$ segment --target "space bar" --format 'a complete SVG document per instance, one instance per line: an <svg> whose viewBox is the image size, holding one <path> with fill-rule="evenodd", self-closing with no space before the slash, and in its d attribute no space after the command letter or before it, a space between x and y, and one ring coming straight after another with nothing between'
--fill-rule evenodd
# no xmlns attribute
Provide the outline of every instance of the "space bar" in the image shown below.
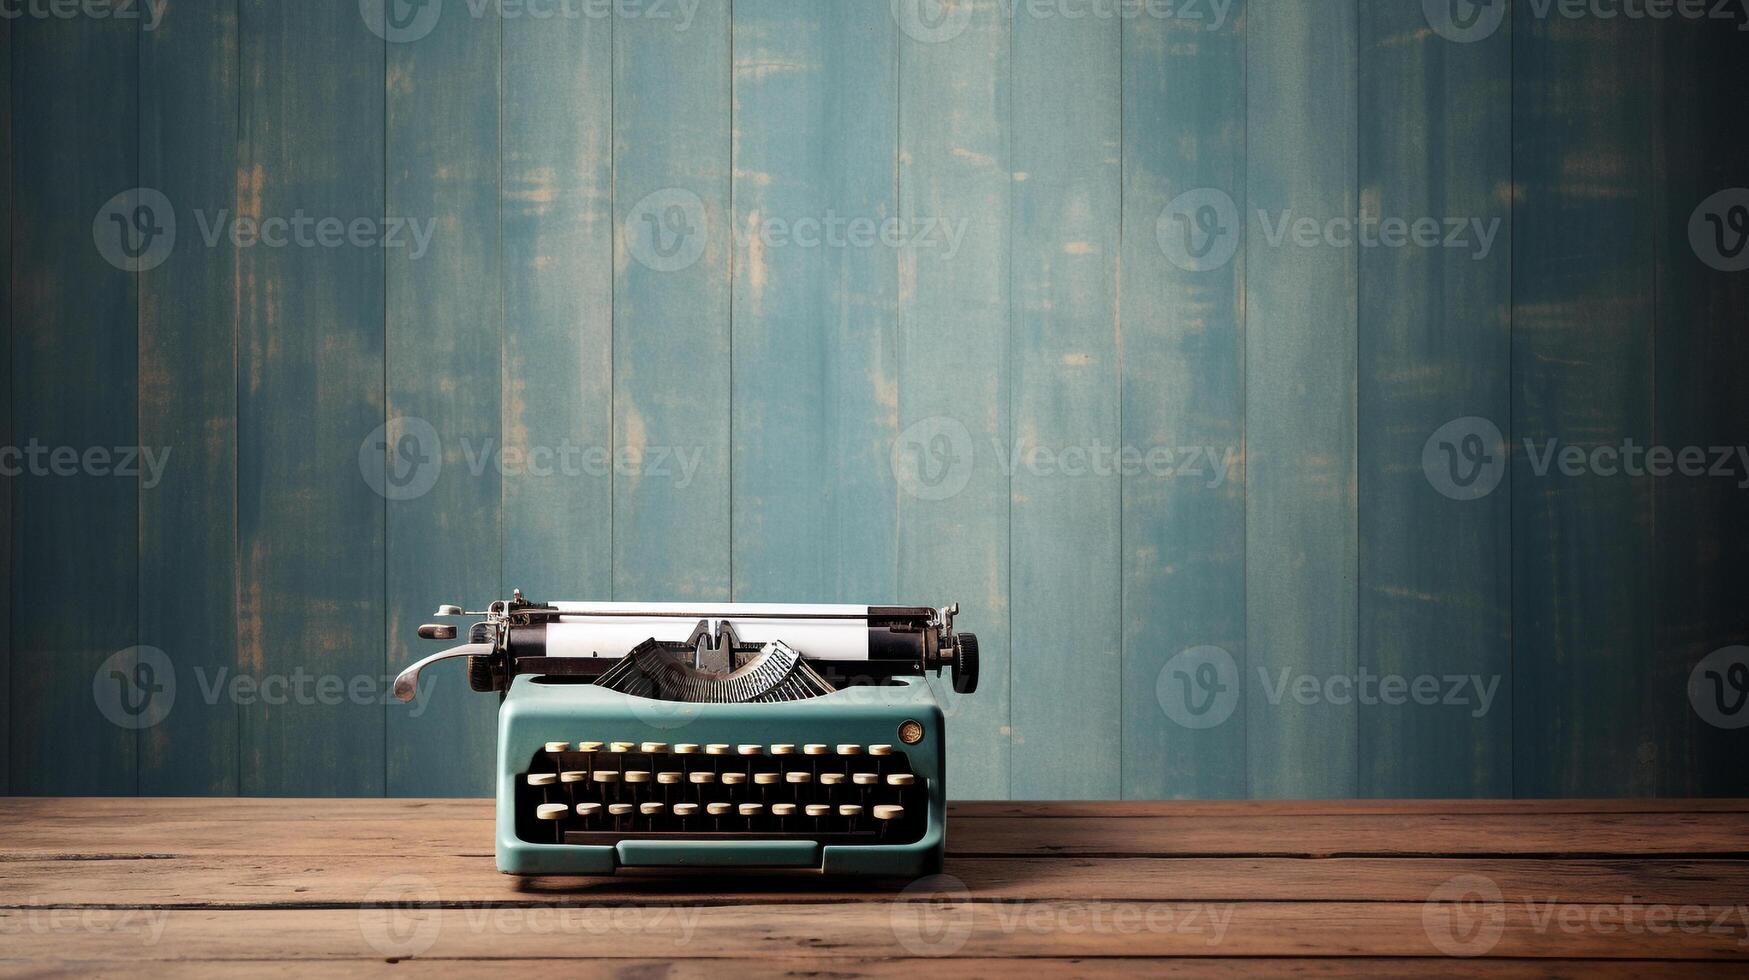
<svg viewBox="0 0 1749 980"><path fill-rule="evenodd" d="M818 867L821 862L820 845L811 839L773 839L769 840L708 841L628 840L615 844L621 866L666 867Z"/></svg>

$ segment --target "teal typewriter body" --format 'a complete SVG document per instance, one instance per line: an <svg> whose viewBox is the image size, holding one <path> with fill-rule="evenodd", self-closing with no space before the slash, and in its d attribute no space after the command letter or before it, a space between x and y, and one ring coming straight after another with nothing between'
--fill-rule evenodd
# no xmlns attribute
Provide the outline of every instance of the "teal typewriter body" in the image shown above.
<svg viewBox="0 0 1749 980"><path fill-rule="evenodd" d="M770 869L844 875L917 877L941 870L946 832L945 718L925 672L950 670L956 692L976 689L977 638L952 628L957 607L531 603L518 594L489 606L463 646L425 658L398 678L397 694L414 697L419 671L438 660L465 656L472 688L499 692L495 849L498 870L517 875L613 874L621 870ZM455 627L428 624L421 636L453 640ZM448 605L439 615L467 615Z"/></svg>

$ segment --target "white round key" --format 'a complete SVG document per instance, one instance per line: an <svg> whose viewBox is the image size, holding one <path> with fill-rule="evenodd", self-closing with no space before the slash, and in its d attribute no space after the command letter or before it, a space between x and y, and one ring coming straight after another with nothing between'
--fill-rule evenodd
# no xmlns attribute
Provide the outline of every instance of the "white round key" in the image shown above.
<svg viewBox="0 0 1749 980"><path fill-rule="evenodd" d="M896 773L887 775L887 784L894 786L912 786L915 782L915 778L913 774Z"/></svg>
<svg viewBox="0 0 1749 980"><path fill-rule="evenodd" d="M781 817L792 815L796 809L796 805L792 803L777 803L772 805L771 810L773 815Z"/></svg>
<svg viewBox="0 0 1749 980"><path fill-rule="evenodd" d="M529 773L527 776L527 783L532 786L542 786L551 785L557 782L558 778L558 773Z"/></svg>
<svg viewBox="0 0 1749 980"><path fill-rule="evenodd" d="M815 756L824 755L828 754L828 746L821 744L805 744L803 750L804 755Z"/></svg>
<svg viewBox="0 0 1749 980"><path fill-rule="evenodd" d="M894 750L893 746L885 744L868 746L868 753L873 756L887 756L893 754Z"/></svg>
<svg viewBox="0 0 1749 980"><path fill-rule="evenodd" d="M609 751L617 753L622 753L634 751L636 743L620 741L609 743Z"/></svg>
<svg viewBox="0 0 1749 980"><path fill-rule="evenodd" d="M805 811L807 815L816 817L823 816L829 813L831 809L830 805L820 804L810 804L805 806Z"/></svg>
<svg viewBox="0 0 1749 980"><path fill-rule="evenodd" d="M670 785L679 784L682 780L682 774L678 772L670 772L659 772L656 777L657 783L661 785Z"/></svg>
<svg viewBox="0 0 1749 980"><path fill-rule="evenodd" d="M589 817L596 815L601 809L601 804L593 802L578 803L575 809L580 816Z"/></svg>
<svg viewBox="0 0 1749 980"><path fill-rule="evenodd" d="M681 743L673 745L673 753L681 755L688 755L697 754L700 748L698 744L692 743Z"/></svg>
<svg viewBox="0 0 1749 980"><path fill-rule="evenodd" d="M855 744L838 744L836 747L837 754L844 755L854 755L861 754L862 750L862 746Z"/></svg>
<svg viewBox="0 0 1749 980"><path fill-rule="evenodd" d="M770 755L790 755L795 753L796 745L784 743L770 745L769 749Z"/></svg>
<svg viewBox="0 0 1749 980"><path fill-rule="evenodd" d="M612 770L597 770L592 773L592 781L599 783L616 783L620 781L620 773Z"/></svg>
<svg viewBox="0 0 1749 980"><path fill-rule="evenodd" d="M613 815L626 815L632 813L635 809L633 805L629 803L615 803L609 805L608 812Z"/></svg>
<svg viewBox="0 0 1749 980"><path fill-rule="evenodd" d="M569 806L565 804L542 804L537 806L537 818L544 820L555 820L562 819L569 811Z"/></svg>
<svg viewBox="0 0 1749 980"><path fill-rule="evenodd" d="M651 781L652 773L648 771L631 770L624 773L624 781L627 783L647 783Z"/></svg>
<svg viewBox="0 0 1749 980"><path fill-rule="evenodd" d="M730 753L731 746L724 743L714 743L705 745L705 754L715 756L722 755L726 755Z"/></svg>
<svg viewBox="0 0 1749 980"><path fill-rule="evenodd" d="M562 753L568 750L569 743L564 741L545 742L544 751L548 753Z"/></svg>
<svg viewBox="0 0 1749 980"><path fill-rule="evenodd" d="M647 742L641 742L640 751L647 753L659 753L666 752L669 743L661 742Z"/></svg>
<svg viewBox="0 0 1749 980"><path fill-rule="evenodd" d="M757 785L770 785L778 783L781 777L780 773L770 772L761 772L753 774L753 782Z"/></svg>
<svg viewBox="0 0 1749 980"><path fill-rule="evenodd" d="M683 817L692 815L698 808L698 804L694 803L675 803L672 808L675 815Z"/></svg>
<svg viewBox="0 0 1749 980"><path fill-rule="evenodd" d="M839 815L847 817L851 817L859 815L863 812L863 807L856 804L844 804L839 807Z"/></svg>
<svg viewBox="0 0 1749 980"><path fill-rule="evenodd" d="M599 751L602 747L603 743L599 741L584 741L578 743L576 751L586 753L591 753Z"/></svg>
<svg viewBox="0 0 1749 980"><path fill-rule="evenodd" d="M880 781L879 775L874 773L857 773L852 776L853 783L860 786L877 785Z"/></svg>
<svg viewBox="0 0 1749 980"><path fill-rule="evenodd" d="M560 774L560 782L568 784L582 782L586 779L588 774L583 771L565 771Z"/></svg>
<svg viewBox="0 0 1749 980"><path fill-rule="evenodd" d="M742 816L757 816L763 809L763 805L758 803L744 803L739 805L739 814Z"/></svg>
<svg viewBox="0 0 1749 980"><path fill-rule="evenodd" d="M709 784L716 782L716 774L713 772L693 772L688 775L689 781L693 784Z"/></svg>
<svg viewBox="0 0 1749 980"><path fill-rule="evenodd" d="M812 782L812 774L807 772L802 772L792 771L784 774L785 780L791 784L803 784Z"/></svg>
<svg viewBox="0 0 1749 980"><path fill-rule="evenodd" d="M737 746L737 754L744 756L754 756L761 755L763 751L763 746L756 744L741 744Z"/></svg>
<svg viewBox="0 0 1749 980"><path fill-rule="evenodd" d="M904 812L903 806L897 805L876 805L873 809L873 814L876 819L883 820L891 820L901 818Z"/></svg>
<svg viewBox="0 0 1749 980"><path fill-rule="evenodd" d="M743 773L730 772L721 774L720 779L724 785L741 785L747 781L747 776Z"/></svg>
<svg viewBox="0 0 1749 980"><path fill-rule="evenodd" d="M715 802L707 804L707 813L713 815L721 815L730 812L732 805L725 802Z"/></svg>
<svg viewBox="0 0 1749 980"><path fill-rule="evenodd" d="M824 785L833 786L842 784L845 780L845 775L841 773L824 773L820 775L820 782Z"/></svg>
<svg viewBox="0 0 1749 980"><path fill-rule="evenodd" d="M645 802L639 805L641 813L645 815L654 815L662 812L665 807L661 802Z"/></svg>

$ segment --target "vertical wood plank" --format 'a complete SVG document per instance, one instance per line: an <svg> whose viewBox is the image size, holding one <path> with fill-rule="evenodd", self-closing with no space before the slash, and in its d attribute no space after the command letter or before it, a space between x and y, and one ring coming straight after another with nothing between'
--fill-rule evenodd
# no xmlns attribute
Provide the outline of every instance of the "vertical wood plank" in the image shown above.
<svg viewBox="0 0 1749 980"><path fill-rule="evenodd" d="M1097 799L1120 795L1123 724L1121 484L1113 451L1121 440L1117 292L1122 190L1122 21L1115 17L1043 18L1018 8L1012 24L1012 88L1009 121L1012 172L1012 405L1010 555L1013 644L1012 673L1012 795L1020 798Z"/></svg>
<svg viewBox="0 0 1749 980"><path fill-rule="evenodd" d="M1375 679L1359 710L1359 794L1386 798L1500 796L1511 794L1510 501L1503 434L1510 431L1510 337L1511 25L1469 42L1431 31L1423 5L1362 0L1360 28L1360 209L1378 244L1360 250L1358 394L1359 666ZM1441 679L1438 704L1383 691L1380 684L1412 684L1424 677ZM1440 221L1439 246L1402 238L1386 221L1409 228L1428 217ZM1471 434L1485 434L1488 462L1451 457ZM1452 221L1464 221L1461 246L1446 243ZM1458 698L1446 701L1452 677L1464 678ZM1431 439L1435 466L1429 473L1422 459Z"/></svg>
<svg viewBox="0 0 1749 980"><path fill-rule="evenodd" d="M439 603L457 602L468 608L501 594L500 477L499 139L500 17L467 17L455 9L425 32L386 44L386 213L416 231L423 223L430 240L385 250L387 414L392 432L437 434L434 443L417 449L437 469L428 491L424 475L408 472L405 492L387 492L387 675L436 648L415 634ZM428 676L415 703L388 703L386 792L390 795L447 796L488 794L492 784L497 701L469 690L463 671L452 668ZM522 460L505 456L504 466L522 466Z"/></svg>
<svg viewBox="0 0 1749 980"><path fill-rule="evenodd" d="M899 260L899 433L892 452L899 485L899 587L910 602L961 604L960 627L979 635L983 677L978 693L960 698L938 684L948 715L950 787L956 799L1005 798L1010 794L1009 483L1002 454L1010 440L1009 377L1009 24L1000 0L954 0L939 5L893 4L900 31L900 213L906 227L917 230L926 220L967 221L961 246L950 260L942 250L904 249Z"/></svg>
<svg viewBox="0 0 1749 980"><path fill-rule="evenodd" d="M1253 213L1246 240L1247 662L1253 673L1244 679L1250 794L1261 797L1343 797L1356 789L1356 714L1354 706L1320 698L1304 704L1292 691L1301 676L1315 678L1321 691L1329 677L1355 674L1356 611L1355 370L1356 250L1317 238L1308 247L1290 234L1269 240L1283 220L1313 219L1321 229L1331 219L1354 220L1356 181L1356 0L1255 0L1249 5L1247 194Z"/></svg>
<svg viewBox="0 0 1749 980"><path fill-rule="evenodd" d="M614 190L616 222L613 365L616 467L613 504L613 592L616 597L641 600L726 599L730 594L730 426L730 21L728 0L703 0L690 22L625 16L614 20Z"/></svg>
<svg viewBox="0 0 1749 980"><path fill-rule="evenodd" d="M1749 372L1749 339L1742 328L1743 311L1749 308L1749 280L1727 253L1742 243L1730 225L1731 208L1749 206L1749 185L1749 140L1740 127L1741 95L1749 81L1749 41L1732 20L1676 18L1660 25L1654 125L1655 262L1653 365L1655 443L1679 453L1686 447L1702 447L1711 466L1714 447L1743 446L1749 398L1741 379ZM1651 791L1658 795L1733 796L1748 790L1741 763L1749 744L1749 727L1741 727L1749 708L1735 703L1728 667L1744 655L1721 650L1749 645L1749 573L1744 569L1745 542L1749 542L1749 492L1743 487L1744 461L1740 456L1727 476L1679 474L1658 479L1653 489L1656 566L1656 657L1651 666L1648 697L1656 706L1648 733L1658 755Z"/></svg>
<svg viewBox="0 0 1749 980"><path fill-rule="evenodd" d="M578 450L570 463L553 462L553 475L540 475L527 465L502 475L503 523L502 590L517 586L536 599L599 598L611 595L613 339L612 86L612 19L602 18L522 19L503 21L503 319L502 436L506 458L530 459L534 451Z"/></svg>
<svg viewBox="0 0 1749 980"><path fill-rule="evenodd" d="M1243 3L1235 3L1225 23L1141 17L1124 24L1124 175L1122 279L1123 445L1144 454L1123 482L1124 753L1122 793L1129 798L1242 797L1247 794L1245 716L1239 709L1239 685L1245 681L1244 262L1247 19ZM1197 226L1203 206L1219 207L1231 202L1225 225ZM1215 665L1214 685L1200 687L1195 667L1205 662Z"/></svg>
<svg viewBox="0 0 1749 980"><path fill-rule="evenodd" d="M735 599L746 601L910 601L896 595L896 491L888 451L897 428L896 334L897 250L879 238L880 225L896 217L897 29L886 6L845 0L798 4L784 0L738 0L734 7L734 92L733 503Z"/></svg>
<svg viewBox="0 0 1749 980"><path fill-rule="evenodd" d="M1512 460L1514 789L1519 796L1616 796L1648 793L1657 785L1660 760L1644 750L1651 675L1651 488L1647 477L1564 473L1558 462L1536 471L1548 449L1618 447L1628 438L1645 447L1652 436L1652 219L1649 102L1653 40L1647 21L1533 16L1529 4L1514 6L1513 456Z"/></svg>
<svg viewBox="0 0 1749 980"><path fill-rule="evenodd" d="M13 624L12 709L13 793L133 795L137 785L137 724L149 720L157 704L148 690L134 687L134 639L137 627L138 480L112 472L115 462L88 466L86 453L136 446L137 292L134 272L104 259L95 233L111 234L98 212L138 184L137 21L105 19L24 18L13 21L13 123L19 154L13 180L13 433L18 444L45 446L40 475L22 475L14 482L12 607L32 611Z"/></svg>
<svg viewBox="0 0 1749 980"><path fill-rule="evenodd" d="M241 716L241 786L248 795L379 796L384 786L384 707L373 698L382 695L384 608L384 499L366 482L381 454L361 448L384 422L383 252L375 246L265 248L258 244L239 250L238 512L241 673L261 680L305 676L370 679L371 697L246 699ZM240 141L236 215L260 221L304 216L379 223L384 214L384 40L363 24L357 4L283 4L266 0L244 0L240 26Z"/></svg>
<svg viewBox="0 0 1749 980"><path fill-rule="evenodd" d="M236 6L228 0L192 0L167 7L161 23L140 35L140 183L158 190L178 208L180 246L163 265L141 273L139 418L142 445L169 448L172 460L155 486L143 479L140 490L140 643L163 650L177 670L178 701L160 724L144 730L140 759L140 793L157 795L231 795L238 791L238 706L228 698L201 698L202 678L228 677L236 673L236 292L236 249L227 238L209 244L199 235L201 219L235 207L238 69Z"/></svg>

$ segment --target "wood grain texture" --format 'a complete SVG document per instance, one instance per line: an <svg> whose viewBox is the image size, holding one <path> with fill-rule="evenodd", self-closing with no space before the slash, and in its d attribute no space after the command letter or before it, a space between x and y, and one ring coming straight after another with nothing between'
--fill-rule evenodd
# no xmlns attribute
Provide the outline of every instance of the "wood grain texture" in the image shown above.
<svg viewBox="0 0 1749 980"><path fill-rule="evenodd" d="M200 232L201 218L235 210L237 201L238 21L235 3L197 0L167 8L163 23L139 36L140 185L160 190L178 209L180 246L163 265L140 274L139 422L141 443L174 453L160 480L139 487L139 641L164 651L175 665L180 697L163 721L141 732L139 790L144 795L233 795L239 790L238 705L229 699L199 697L202 679L236 674L237 656L236 471L237 248L227 236L208 243Z"/></svg>
<svg viewBox="0 0 1749 980"><path fill-rule="evenodd" d="M1438 678L1442 693L1453 686L1446 678L1465 678L1462 702L1385 701L1377 694L1359 706L1359 794L1371 796L1497 796L1511 793L1511 491L1504 485L1470 500L1471 459L1440 457L1439 483L1423 468L1424 446L1434 440L1455 451L1465 435L1478 426L1456 420L1482 418L1502 432L1510 432L1511 196L1511 25L1477 42L1457 43L1429 30L1421 5L1364 0L1360 5L1359 168L1360 212L1377 244L1359 250L1357 431L1359 582L1358 666L1376 678ZM1428 218L1440 223L1439 245L1385 235L1389 221L1407 229ZM1505 471L1505 443L1490 439L1485 449L1492 462L1476 479L1499 478ZM1463 222L1461 238L1449 245L1452 222Z"/></svg>
<svg viewBox="0 0 1749 980"><path fill-rule="evenodd" d="M683 30L677 21L622 16L613 21L614 64L613 89L614 203L617 232L614 297L614 447L627 464L614 474L613 597L646 601L729 598L730 594L730 165L730 21L728 0L704 0Z"/></svg>
<svg viewBox="0 0 1749 980"><path fill-rule="evenodd" d="M1354 220L1356 213L1356 8L1350 0L1254 0L1248 6L1246 305L1246 665L1242 697L1247 727L1248 789L1253 796L1351 796L1357 791L1355 705L1320 696L1300 698L1293 689L1307 676L1322 690L1330 678L1356 674L1355 355L1357 258L1354 251L1317 236L1298 238L1291 223L1311 219L1321 229L1332 219Z"/></svg>
<svg viewBox="0 0 1749 980"><path fill-rule="evenodd" d="M434 648L415 634L440 602L478 603L482 596L506 595L494 557L501 553L500 466L521 466L523 461L500 455L499 158L501 50L500 18L443 17L421 38L386 45L386 214L428 234L424 248L416 236L403 247L385 249L387 415L391 432L436 432L436 439L413 450L421 456L415 467L436 466L435 481L424 493L423 470L409 469L406 494L389 493L386 502L386 654L381 670L390 676ZM386 792L391 795L482 795L493 787L497 706L492 698L477 696L455 665L421 683L418 701L387 703ZM394 436L396 458L408 444ZM391 469L410 461L391 458Z"/></svg>
<svg viewBox="0 0 1749 980"><path fill-rule="evenodd" d="M943 876L913 882L776 874L513 878L496 873L487 853L467 853L461 838L491 839L491 802L454 800L242 800L221 808L205 800L17 799L0 801L0 817L22 832L0 841L0 924L9 972L185 969L364 971L370 962L472 968L563 963L574 971L890 975L894 969L1013 976L1016 972L1081 975L1162 968L1161 957L1196 957L1195 970L1215 976L1227 962L1265 973L1416 975L1524 974L1532 960L1547 973L1608 973L1610 960L1631 964L1637 975L1746 959L1744 801L1704 801L1690 812L1648 813L1652 802L1363 801L1344 803L983 804L953 806L954 835L1007 841L1009 856L950 854ZM1339 856L1351 843L1534 847L1539 841L1594 855L1476 853L1452 859L1401 851L1360 858ZM1059 845L1080 839L1127 840L1139 853L1125 858L1065 855ZM137 854L91 852L94 827L115 828ZM1254 852L1293 839L1306 851L1292 860ZM1221 857L1182 856L1183 836ZM1019 805L1034 811L1022 819L988 815ZM1474 900L1463 907L1444 897L1457 891Z"/></svg>
<svg viewBox="0 0 1749 980"><path fill-rule="evenodd" d="M1121 765L1085 766L1089 746L1121 760L1126 693L1148 697L1147 691L1127 691L1123 685L1121 495L1116 448L1121 439L1118 295L1118 262L1122 224L1122 21L1112 17L1065 19L1017 15L1011 26L1010 167L1014 174L1011 193L1010 356L1011 435L1003 464L1010 469L1010 580L1014 653L1010 664L1013 740L1010 794L1026 798L1111 798L1121 795Z"/></svg>
<svg viewBox="0 0 1749 980"><path fill-rule="evenodd" d="M1123 445L1142 453L1142 469L1123 478L1124 711L1122 793L1126 798L1247 796L1245 716L1235 700L1227 709L1196 685L1196 668L1175 656L1204 647L1224 651L1234 665L1228 684L1242 683L1248 674L1245 640L1245 259L1242 218L1248 208L1245 191L1247 18L1244 3L1235 3L1226 23L1139 18L1124 24L1124 171L1121 330ZM1203 205L1220 199L1206 188L1234 202L1230 226L1218 234L1195 224ZM1182 725L1165 707L1185 705ZM1206 249L1205 262L1191 254Z"/></svg>
<svg viewBox="0 0 1749 980"><path fill-rule="evenodd" d="M239 676L283 686L274 696L241 696L241 787L246 794L379 795L384 787L384 547L384 499L368 482L385 449L362 449L384 423L384 255L372 245L265 247L260 244L240 249L238 440ZM291 220L298 215L378 223L384 215L384 42L364 26L354 5L289 6L265 0L249 0L241 6L238 218ZM323 694L306 680L302 697L291 684L297 676L358 681L367 696Z"/></svg>
<svg viewBox="0 0 1749 980"><path fill-rule="evenodd" d="M1654 432L1656 444L1674 449L1743 445L1742 419L1749 418L1749 396L1740 380L1749 369L1749 338L1734 327L1749 304L1749 281L1707 265L1690 239L1690 221L1696 213L1709 236L1708 213L1727 220L1729 207L1701 209L1722 190L1749 187L1749 140L1740 128L1717 125L1734 92L1749 81L1749 48L1734 22L1682 20L1659 25L1654 167ZM1748 460L1728 477L1674 476L1658 480L1653 489L1656 570L1655 655L1647 680L1660 695L1646 735L1658 746L1657 794L1742 794L1749 783L1735 763L1749 746L1749 728L1719 726L1742 721L1749 708L1729 682L1729 662L1749 662L1749 605L1741 601L1749 582L1737 543L1749 541ZM1702 238L1709 257L1721 258L1720 238ZM1726 249L1741 245L1726 223L1720 230ZM1697 696L1710 712L1705 718L1688 700ZM1749 194L1739 194L1734 203L1749 204Z"/></svg>
<svg viewBox="0 0 1749 980"><path fill-rule="evenodd" d="M958 625L980 639L983 681L976 695L954 696L945 681L932 682L946 709L953 794L962 798L1008 797L1010 790L1010 482L999 454L1012 440L1007 364L1010 352L1010 172L1009 159L1010 37L1004 4L990 0L955 0L936 9L942 20L900 16L899 213L906 227L919 232L926 223L965 223L962 244L950 259L942 248L907 247L899 254L899 432L891 454L899 485L898 574L900 593L919 603L959 602L965 615Z"/></svg>
<svg viewBox="0 0 1749 980"><path fill-rule="evenodd" d="M537 451L576 450L579 455L542 476L529 467L502 475L503 585L540 599L608 597L612 589L614 225L612 171L613 20L597 18L530 19L504 19L502 117L502 440L505 452L531 460Z"/></svg>
<svg viewBox="0 0 1749 980"><path fill-rule="evenodd" d="M13 483L12 608L32 610L12 625L11 791L26 793L135 793L137 786L137 727L130 706L151 710L150 696L133 685L137 628L138 480L113 472L121 448L137 446L137 292L134 274L104 259L95 236L117 230L97 217L112 197L138 186L137 24L131 21L29 18L13 20L12 125L16 146L32 148L13 162L11 427L17 446L42 446L42 462ZM99 709L99 695L113 708L115 724Z"/></svg>
<svg viewBox="0 0 1749 980"><path fill-rule="evenodd" d="M797 4L781 0L740 0L734 5L733 370L733 597L743 601L939 601L896 594L897 492L888 453L897 430L896 306L898 295L898 249L880 236L881 226L897 219L897 27L886 6L848 0Z"/></svg>
<svg viewBox="0 0 1749 980"><path fill-rule="evenodd" d="M1538 462L1551 448L1589 453L1601 446L1649 445L1652 437L1652 165L1644 146L1651 133L1650 89L1654 36L1647 22L1532 16L1528 5L1515 5L1513 119L1514 158L1512 376L1513 791L1522 796L1641 794L1657 792L1664 766L1645 738L1664 698L1657 697L1653 656L1652 491L1649 477L1589 472L1588 465L1569 475L1555 460L1540 475ZM1596 98L1599 84L1608 86L1611 98Z"/></svg>

